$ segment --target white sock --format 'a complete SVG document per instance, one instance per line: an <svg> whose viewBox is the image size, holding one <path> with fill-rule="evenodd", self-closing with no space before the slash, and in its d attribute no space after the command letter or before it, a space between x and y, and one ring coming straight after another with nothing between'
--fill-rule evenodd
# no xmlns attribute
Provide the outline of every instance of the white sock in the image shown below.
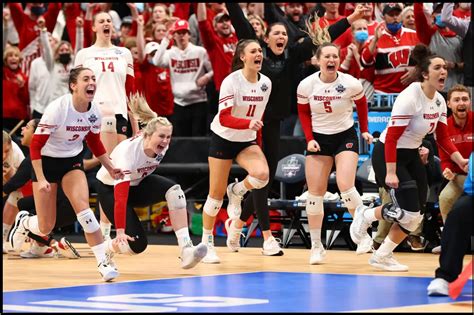
<svg viewBox="0 0 474 315"><path fill-rule="evenodd" d="M206 244L209 243L209 239L213 234L213 230L208 230L203 227L202 242L202 243Z"/></svg>
<svg viewBox="0 0 474 315"><path fill-rule="evenodd" d="M382 243L378 250L376 251L379 256L386 256L393 252L394 250L398 245L398 244L392 241L388 235L387 236Z"/></svg>
<svg viewBox="0 0 474 315"><path fill-rule="evenodd" d="M111 228L112 224L111 223L107 223L100 221L100 227L102 234L105 237L103 238L110 237Z"/></svg>
<svg viewBox="0 0 474 315"><path fill-rule="evenodd" d="M244 181L241 181L237 183L232 187L232 191L236 194L242 196L243 196L249 191L246 187L244 183Z"/></svg>
<svg viewBox="0 0 474 315"><path fill-rule="evenodd" d="M40 228L39 230L38 216L36 215L34 216L30 216L24 221L24 225L26 229L27 229L32 233L41 236L46 236L46 234L41 233Z"/></svg>
<svg viewBox="0 0 474 315"><path fill-rule="evenodd" d="M310 233L311 241L314 242L321 242L321 230L320 228L318 229L310 229Z"/></svg>
<svg viewBox="0 0 474 315"><path fill-rule="evenodd" d="M186 246L191 240L189 235L189 231L188 227L184 227L176 231L175 232L178 242L179 247L182 248Z"/></svg>
<svg viewBox="0 0 474 315"><path fill-rule="evenodd" d="M8 235L10 230L11 230L12 225L11 225L4 223L3 224L3 242L6 242L7 240Z"/></svg>
<svg viewBox="0 0 474 315"><path fill-rule="evenodd" d="M107 246L105 242L102 243L91 247L91 249L95 256L98 263L99 263L105 259L106 252Z"/></svg>
<svg viewBox="0 0 474 315"><path fill-rule="evenodd" d="M378 219L375 216L375 208L368 208L363 214L364 217L367 221L372 222L376 221Z"/></svg>

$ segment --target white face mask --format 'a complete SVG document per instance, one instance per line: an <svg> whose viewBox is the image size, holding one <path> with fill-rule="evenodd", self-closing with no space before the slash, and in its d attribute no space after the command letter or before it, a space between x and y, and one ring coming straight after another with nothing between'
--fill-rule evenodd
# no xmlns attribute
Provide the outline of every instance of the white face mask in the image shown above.
<svg viewBox="0 0 474 315"><path fill-rule="evenodd" d="M471 3L459 3L459 7L462 9L467 10L471 8Z"/></svg>

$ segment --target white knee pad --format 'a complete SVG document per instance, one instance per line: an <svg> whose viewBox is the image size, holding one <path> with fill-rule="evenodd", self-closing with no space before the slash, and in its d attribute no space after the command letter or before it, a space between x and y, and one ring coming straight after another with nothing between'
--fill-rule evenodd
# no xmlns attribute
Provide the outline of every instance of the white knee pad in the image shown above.
<svg viewBox="0 0 474 315"><path fill-rule="evenodd" d="M179 184L173 186L166 192L165 197L167 201L169 210L175 210L179 209L186 208L186 199L185 195L180 186Z"/></svg>
<svg viewBox="0 0 474 315"><path fill-rule="evenodd" d="M20 191L14 191L10 193L8 198L7 201L7 202L16 207L17 207L18 200L19 200L24 197Z"/></svg>
<svg viewBox="0 0 474 315"><path fill-rule="evenodd" d="M266 186L269 180L268 178L265 180L261 180L257 178L253 177L249 175L247 177L248 182L255 188L253 189L260 189Z"/></svg>
<svg viewBox="0 0 474 315"><path fill-rule="evenodd" d="M218 213L221 208L222 204L223 204L223 200L218 200L214 199L209 196L208 196L204 205L204 209L203 211L207 214L212 217L215 217Z"/></svg>
<svg viewBox="0 0 474 315"><path fill-rule="evenodd" d="M415 231L419 226L421 222L423 219L423 215L419 212L414 212L403 210L402 209L403 213L402 217L397 220L401 227L411 232Z"/></svg>
<svg viewBox="0 0 474 315"><path fill-rule="evenodd" d="M323 196L316 196L309 193L308 193L307 197L306 206L306 211L308 215L320 215L324 213L323 198Z"/></svg>
<svg viewBox="0 0 474 315"><path fill-rule="evenodd" d="M116 120L115 116L104 116L103 118L102 116L101 128L101 132L116 132Z"/></svg>
<svg viewBox="0 0 474 315"><path fill-rule="evenodd" d="M77 218L83 229L85 233L93 233L100 229L100 226L97 220L93 211L89 208L84 210L77 214Z"/></svg>
<svg viewBox="0 0 474 315"><path fill-rule="evenodd" d="M341 197L347 209L355 209L359 206L363 204L363 202L360 195L355 187L353 187L348 190L343 192L341 192Z"/></svg>

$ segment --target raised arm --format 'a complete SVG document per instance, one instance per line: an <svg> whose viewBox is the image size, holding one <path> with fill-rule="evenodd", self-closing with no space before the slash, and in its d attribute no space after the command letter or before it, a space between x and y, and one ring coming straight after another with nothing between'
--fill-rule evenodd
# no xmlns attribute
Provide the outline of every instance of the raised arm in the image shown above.
<svg viewBox="0 0 474 315"><path fill-rule="evenodd" d="M246 18L243 13L238 3L228 2L226 4L227 11L228 10L232 25L235 29L238 39L258 39L253 28L250 23Z"/></svg>
<svg viewBox="0 0 474 315"><path fill-rule="evenodd" d="M470 20L463 20L454 16L453 17L453 13L454 3L444 3L443 6L441 13L441 21L446 24L447 28L448 27L455 32L460 36L463 38L465 37L467 33L469 28Z"/></svg>

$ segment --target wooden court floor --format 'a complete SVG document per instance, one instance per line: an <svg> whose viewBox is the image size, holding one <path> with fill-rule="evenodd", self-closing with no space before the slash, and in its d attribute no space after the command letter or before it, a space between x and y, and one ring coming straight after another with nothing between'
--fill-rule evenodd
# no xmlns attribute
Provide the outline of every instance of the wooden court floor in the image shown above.
<svg viewBox="0 0 474 315"><path fill-rule="evenodd" d="M303 249L285 249L285 256L275 257L262 256L260 248L243 248L237 253L230 253L226 247L216 247L221 260L221 264L198 264L195 268L188 270L180 269L179 251L177 246L163 245L150 245L143 254L132 256L116 255L115 260L119 268L120 276L115 282L122 282L142 280L178 278L193 276L220 275L262 271L271 272L291 272L369 275L378 275L398 277L433 277L437 266L439 257L430 253L395 253L396 259L410 267L409 272L391 272L377 271L367 263L370 254L356 255L354 251L340 250L328 250L324 263L320 265L308 265L309 250ZM62 258L25 259L12 255L3 255L3 292L32 289L53 288L81 285L103 284L96 268L96 262L92 252L86 244L75 244L81 255L81 259L73 260ZM370 311L405 312L467 312L472 313L473 308L472 302L456 302L437 304L375 310ZM465 264L469 262L472 256L466 256ZM427 294L425 290L419 294Z"/></svg>

